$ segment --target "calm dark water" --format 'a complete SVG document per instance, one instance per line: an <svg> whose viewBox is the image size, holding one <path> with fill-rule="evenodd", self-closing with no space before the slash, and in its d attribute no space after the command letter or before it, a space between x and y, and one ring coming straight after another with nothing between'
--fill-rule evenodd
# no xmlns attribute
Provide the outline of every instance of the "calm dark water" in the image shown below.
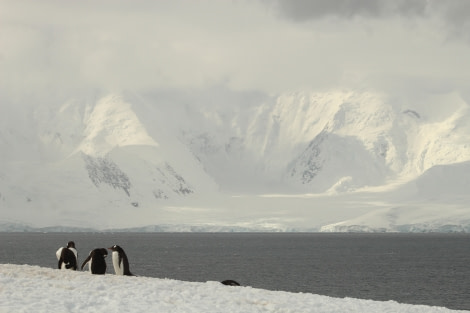
<svg viewBox="0 0 470 313"><path fill-rule="evenodd" d="M119 244L126 252L130 262L131 271L136 275L192 281L220 281L226 279L234 279L243 285L272 290L312 293L337 297L347 297L380 300L393 300L403 303L443 306L448 308L470 310L470 234L328 234L306 233L79 233L0 233L0 263L26 264L57 268L56 250L71 240L75 241L79 254L80 266L91 249ZM108 256L108 272L113 274L112 261Z"/></svg>

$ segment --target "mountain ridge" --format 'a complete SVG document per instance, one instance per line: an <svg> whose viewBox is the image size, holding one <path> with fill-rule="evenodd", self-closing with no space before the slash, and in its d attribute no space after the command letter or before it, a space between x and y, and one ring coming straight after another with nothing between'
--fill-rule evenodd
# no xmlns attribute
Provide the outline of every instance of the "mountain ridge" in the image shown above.
<svg viewBox="0 0 470 313"><path fill-rule="evenodd" d="M106 216L110 226L134 227L145 225L203 223L226 225L264 220L276 220L282 229L320 229L340 222L343 230L350 217L359 218L364 214L375 214L380 219L382 206L355 205L347 213L336 210L330 215L311 208L305 203L289 218L289 209L265 202L260 195L268 193L291 194L300 199L302 194L316 194L334 205L345 197L352 199L341 205L359 202L365 191L372 198L385 198L384 207L406 206L406 201L416 198L425 206L430 199L421 195L442 192L438 177L446 177L449 188L458 199L466 198L465 179L451 165L470 161L470 116L468 104L455 94L440 97L438 103L451 102L448 108L398 105L388 96L371 92L334 91L325 93L293 92L274 97L252 93L239 93L220 90L216 93L158 94L135 95L130 93L103 94L34 107L15 109L0 131L0 144L2 151L0 173L0 202L5 220L25 218L44 225L65 222L94 227ZM244 203L232 197L245 194L253 203ZM260 213L252 211L258 201L270 207L260 207ZM429 175L439 169L452 175ZM466 207L465 201L457 200L459 207ZM303 219L307 220L300 226L294 224ZM423 223L422 218L410 223ZM410 193L408 200L401 195ZM444 204L452 201L446 197Z"/></svg>

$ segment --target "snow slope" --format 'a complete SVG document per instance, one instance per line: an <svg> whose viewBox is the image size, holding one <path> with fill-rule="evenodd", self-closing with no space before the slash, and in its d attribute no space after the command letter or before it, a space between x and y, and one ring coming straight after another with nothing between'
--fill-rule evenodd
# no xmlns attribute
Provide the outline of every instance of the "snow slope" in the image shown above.
<svg viewBox="0 0 470 313"><path fill-rule="evenodd" d="M320 230L333 232L344 231L368 231L381 232L385 231L408 232L470 232L470 218L467 193L470 188L470 180L468 176L470 169L470 162L464 162L455 164L435 166L426 171L416 179L402 185L391 192L388 196L393 199L395 205L388 205L384 207L346 221L323 226Z"/></svg>
<svg viewBox="0 0 470 313"><path fill-rule="evenodd" d="M346 298L342 299L312 294L293 293L256 289L249 287L234 287L222 285L218 282L197 283L155 278L108 275L93 275L87 272L64 271L25 265L0 264L0 312L77 312L205 312L294 312L364 312L424 312L428 313L465 312L438 307L402 304L393 301L383 302Z"/></svg>
<svg viewBox="0 0 470 313"><path fill-rule="evenodd" d="M2 104L10 114L0 116L0 221L26 223L38 227L58 225L99 228L140 227L148 225L195 225L199 227L227 227L270 230L378 231L429 230L468 231L470 222L466 215L469 199L468 163L470 159L470 106L456 93L434 95L415 103L403 103L390 96L367 91L294 92L273 97L253 92L235 92L219 87L203 91L160 91L139 95L127 92L115 93L92 93L57 102L22 105L11 103Z"/></svg>

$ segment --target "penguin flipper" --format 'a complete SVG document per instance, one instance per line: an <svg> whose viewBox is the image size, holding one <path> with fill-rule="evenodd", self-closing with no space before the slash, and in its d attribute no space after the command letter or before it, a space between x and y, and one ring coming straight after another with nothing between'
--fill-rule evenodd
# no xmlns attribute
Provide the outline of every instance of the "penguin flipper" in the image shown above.
<svg viewBox="0 0 470 313"><path fill-rule="evenodd" d="M86 264L87 263L89 262L91 258L91 253L84 261L81 266L81 270L83 270L83 268Z"/></svg>

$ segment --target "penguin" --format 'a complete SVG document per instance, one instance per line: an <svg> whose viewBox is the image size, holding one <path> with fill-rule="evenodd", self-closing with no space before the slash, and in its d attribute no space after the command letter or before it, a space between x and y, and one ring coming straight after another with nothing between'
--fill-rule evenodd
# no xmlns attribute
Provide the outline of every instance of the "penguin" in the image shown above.
<svg viewBox="0 0 470 313"><path fill-rule="evenodd" d="M221 282L222 284L230 286L239 286L241 285L237 282L233 280L225 280Z"/></svg>
<svg viewBox="0 0 470 313"><path fill-rule="evenodd" d="M87 258L83 263L81 267L81 271L83 268L89 261L88 267L89 265L89 269L92 274L104 275L107 267L105 259L107 257L108 253L106 249L104 248L96 248L90 252L88 257Z"/></svg>
<svg viewBox="0 0 470 313"><path fill-rule="evenodd" d="M58 268L61 269L66 269L77 270L78 265L77 267L78 254L73 241L69 241L67 245L67 247L63 247L59 248L56 252L56 254L58 261Z"/></svg>
<svg viewBox="0 0 470 313"><path fill-rule="evenodd" d="M120 246L116 245L115 245L107 249L112 250L112 257L115 274L117 275L136 276L130 272L129 268L129 264L127 256L124 251Z"/></svg>

